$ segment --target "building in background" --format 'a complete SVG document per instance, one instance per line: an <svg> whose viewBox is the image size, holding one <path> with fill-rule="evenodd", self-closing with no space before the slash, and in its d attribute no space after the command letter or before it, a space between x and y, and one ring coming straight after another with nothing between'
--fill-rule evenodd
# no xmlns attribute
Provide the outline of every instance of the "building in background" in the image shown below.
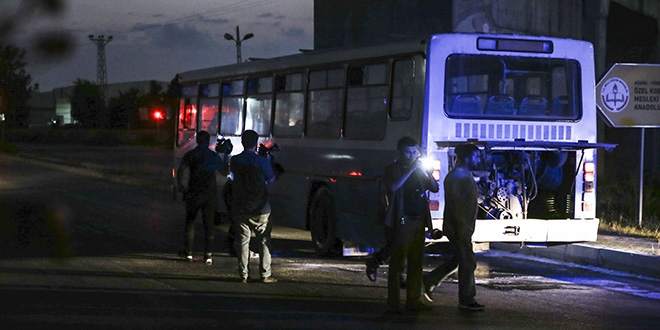
<svg viewBox="0 0 660 330"><path fill-rule="evenodd" d="M47 127L55 124L58 126L74 123L71 117L71 97L76 86L68 86L66 87L56 88L49 92L34 92L28 103L30 110L29 128ZM141 91L145 94L149 93L153 80L140 81L110 84L107 85L107 100L119 96L120 93L125 92L131 89L137 89ZM162 81L154 81L165 91L169 83Z"/></svg>

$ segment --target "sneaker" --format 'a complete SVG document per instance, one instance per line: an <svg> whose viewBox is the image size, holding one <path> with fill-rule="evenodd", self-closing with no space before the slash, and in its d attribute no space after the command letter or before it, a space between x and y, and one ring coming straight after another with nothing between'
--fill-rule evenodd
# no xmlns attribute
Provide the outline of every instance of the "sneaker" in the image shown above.
<svg viewBox="0 0 660 330"><path fill-rule="evenodd" d="M243 277L245 278L241 278L241 283L246 284L244 283L248 283L248 277Z"/></svg>
<svg viewBox="0 0 660 330"><path fill-rule="evenodd" d="M470 311L481 311L485 309L485 306L477 303L475 300L474 302L466 304L461 303L460 305L459 303L459 308L463 310Z"/></svg>
<svg viewBox="0 0 660 330"><path fill-rule="evenodd" d="M435 285L429 285L423 284L423 290L424 290L423 295L424 299L428 302L432 304L433 300L431 296L432 293L436 287Z"/></svg>
<svg viewBox="0 0 660 330"><path fill-rule="evenodd" d="M205 262L207 266L208 265L212 265L212 258L206 258Z"/></svg>
<svg viewBox="0 0 660 330"><path fill-rule="evenodd" d="M423 285L424 291L423 295L425 299L429 302L433 302L433 300L431 296L436 287L440 285L444 280L458 271L458 266L451 271L442 277L438 283L436 284L427 284L426 281L423 281Z"/></svg>
<svg viewBox="0 0 660 330"><path fill-rule="evenodd" d="M265 277L260 280L264 283L275 283L279 281L275 278L271 276L267 276L269 277Z"/></svg>
<svg viewBox="0 0 660 330"><path fill-rule="evenodd" d="M177 255L185 260L189 261L193 261L193 257L191 253L187 253L183 250L180 250Z"/></svg>
<svg viewBox="0 0 660 330"><path fill-rule="evenodd" d="M378 281L377 280L378 267L374 265L374 264L368 261L366 264L366 275L370 281L374 282Z"/></svg>

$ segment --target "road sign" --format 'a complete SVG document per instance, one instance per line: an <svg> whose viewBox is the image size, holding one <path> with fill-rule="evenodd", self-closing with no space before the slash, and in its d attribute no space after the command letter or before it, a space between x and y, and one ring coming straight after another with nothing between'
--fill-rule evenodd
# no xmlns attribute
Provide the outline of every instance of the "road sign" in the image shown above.
<svg viewBox="0 0 660 330"><path fill-rule="evenodd" d="M660 64L638 64L616 63L605 75L596 86L596 99L598 107L611 126L619 128L630 127L660 127Z"/></svg>

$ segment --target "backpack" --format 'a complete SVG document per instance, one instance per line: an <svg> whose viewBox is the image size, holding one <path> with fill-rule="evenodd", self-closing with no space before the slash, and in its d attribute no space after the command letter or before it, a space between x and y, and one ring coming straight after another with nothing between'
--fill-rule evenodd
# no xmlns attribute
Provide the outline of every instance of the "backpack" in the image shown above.
<svg viewBox="0 0 660 330"><path fill-rule="evenodd" d="M263 209L267 203L267 190L263 171L259 168L244 164L232 162L232 171L233 175L232 190L232 196L231 209L233 213L250 214L261 214Z"/></svg>

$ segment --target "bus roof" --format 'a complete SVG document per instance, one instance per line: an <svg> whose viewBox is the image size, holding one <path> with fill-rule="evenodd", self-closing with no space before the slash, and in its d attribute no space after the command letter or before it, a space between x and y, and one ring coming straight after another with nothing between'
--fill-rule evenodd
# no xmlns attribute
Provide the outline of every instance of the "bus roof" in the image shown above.
<svg viewBox="0 0 660 330"><path fill-rule="evenodd" d="M389 43L356 47L344 47L306 52L265 59L261 59L242 63L194 70L179 73L179 82L183 84L194 82L215 80L220 77L242 76L248 74L257 74L261 72L276 72L282 70L292 71L297 68L304 69L313 65L319 64L329 67L334 63L339 64L349 61L371 58L388 57L395 55L426 54L430 40L450 36L461 36L465 38L487 37L507 39L545 39L554 42L576 42L570 39L551 37L540 37L510 34L485 34L463 33L454 33L450 34L440 34L395 41ZM580 41L590 45L587 41Z"/></svg>
<svg viewBox="0 0 660 330"><path fill-rule="evenodd" d="M306 52L267 59L263 59L242 63L194 70L180 73L180 83L184 84L188 82L192 82L215 79L219 77L226 77L263 72L269 72L281 70L289 70L297 68L305 68L317 64L332 65L332 63L343 63L347 61L388 56L395 54L401 55L418 53L422 54L426 52L428 39L423 39L417 38L403 41L377 45L360 47L345 47L323 50Z"/></svg>

